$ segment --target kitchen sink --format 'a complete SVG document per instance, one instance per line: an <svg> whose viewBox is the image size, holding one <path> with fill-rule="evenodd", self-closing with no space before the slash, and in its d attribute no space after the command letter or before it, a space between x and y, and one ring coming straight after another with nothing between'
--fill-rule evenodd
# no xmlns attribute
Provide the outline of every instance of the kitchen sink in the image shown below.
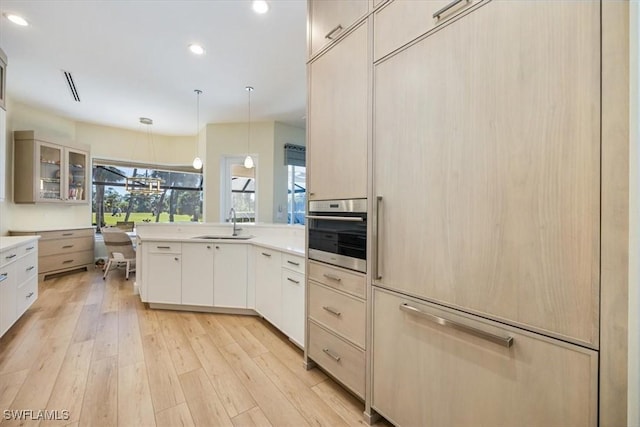
<svg viewBox="0 0 640 427"><path fill-rule="evenodd" d="M192 237L192 239L197 239L218 240L246 240L250 239L254 237L253 235L242 235L238 236L224 235L202 235L204 236L200 236Z"/></svg>

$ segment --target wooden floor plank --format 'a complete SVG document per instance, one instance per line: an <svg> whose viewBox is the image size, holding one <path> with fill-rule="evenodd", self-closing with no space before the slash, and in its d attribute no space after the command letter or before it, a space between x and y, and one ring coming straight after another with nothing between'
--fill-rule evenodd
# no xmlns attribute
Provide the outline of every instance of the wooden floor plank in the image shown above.
<svg viewBox="0 0 640 427"><path fill-rule="evenodd" d="M12 404L20 388L21 388L25 381L29 372L28 368L23 370L0 375L0 409L4 410L7 409L15 409Z"/></svg>
<svg viewBox="0 0 640 427"><path fill-rule="evenodd" d="M99 304L89 304L85 305L78 319L72 338L73 342L80 342L90 340L94 340L96 333L98 320L100 316L100 308Z"/></svg>
<svg viewBox="0 0 640 427"><path fill-rule="evenodd" d="M219 316L211 315L197 317L197 320L209 335L217 347L223 347L227 345L232 344L235 342L234 340L224 327L222 326L218 320Z"/></svg>
<svg viewBox="0 0 640 427"><path fill-rule="evenodd" d="M134 296L119 299L118 324L118 365L123 366L130 364L134 364L145 361L143 344L138 323L138 319L136 306L136 302L133 300Z"/></svg>
<svg viewBox="0 0 640 427"><path fill-rule="evenodd" d="M197 316L202 316L206 315L202 313L180 312L179 311L178 316L179 322L187 338L192 338L196 336L202 335L207 333L207 332L198 320Z"/></svg>
<svg viewBox="0 0 640 427"><path fill-rule="evenodd" d="M109 357L118 355L118 343L119 339L118 334L119 327L118 320L118 312L102 312L97 320L97 325L95 342L93 354L93 360L98 360Z"/></svg>
<svg viewBox="0 0 640 427"><path fill-rule="evenodd" d="M120 420L120 425L128 425L144 427L155 427L155 422L154 411L148 379L147 368L145 362L141 362L134 364L129 364L118 369L118 420Z"/></svg>
<svg viewBox="0 0 640 427"><path fill-rule="evenodd" d="M220 323L229 333L236 343L238 343L247 355L252 358L265 353L269 350L252 334L245 327L242 323L238 320L239 316L229 315L225 315L218 318Z"/></svg>
<svg viewBox="0 0 640 427"><path fill-rule="evenodd" d="M191 346L182 326L182 319L179 313L173 312L164 312L158 314L163 335L171 358L174 364L176 371L179 375L202 367L199 360Z"/></svg>
<svg viewBox="0 0 640 427"><path fill-rule="evenodd" d="M265 415L273 425L278 426L290 425L301 426L309 426L309 424L288 400L238 344L231 344L221 349L224 356L235 371L237 376L263 411Z"/></svg>
<svg viewBox="0 0 640 427"><path fill-rule="evenodd" d="M190 341L191 346L200 361L201 365L209 376L224 375L233 372L231 367L218 348L213 342L212 338L208 335L203 335L194 337Z"/></svg>
<svg viewBox="0 0 640 427"><path fill-rule="evenodd" d="M180 404L156 413L156 425L159 427L178 427L176 426L186 427L195 426L194 422L192 418L187 404L184 402Z"/></svg>
<svg viewBox="0 0 640 427"><path fill-rule="evenodd" d="M118 400L118 358L114 356L98 360L92 361L88 378L80 416L80 425L105 426L118 426L118 412L117 408ZM124 426L126 420L122 420Z"/></svg>
<svg viewBox="0 0 640 427"><path fill-rule="evenodd" d="M144 351L149 380L150 389L154 408L156 412L171 408L185 401L184 395L176 371L169 355L169 352L163 338L162 334L147 335L143 339Z"/></svg>
<svg viewBox="0 0 640 427"><path fill-rule="evenodd" d="M29 332L28 332L39 318L39 314L37 309L30 308L0 339L0 368L27 336Z"/></svg>
<svg viewBox="0 0 640 427"><path fill-rule="evenodd" d="M260 408L256 406L257 407L252 408L233 418L232 421L234 427L272 427L272 425L266 417Z"/></svg>
<svg viewBox="0 0 640 427"><path fill-rule="evenodd" d="M142 336L154 334L161 332L160 322L159 321L156 314L156 310L148 309L144 307L137 309L138 320L140 332Z"/></svg>
<svg viewBox="0 0 640 427"><path fill-rule="evenodd" d="M51 319L42 319L38 318L34 323L29 330L25 331L26 336L14 350L10 353L6 359L2 361L2 365L0 368L0 374L18 371L32 367L37 359L46 340L54 328L55 322L52 322Z"/></svg>
<svg viewBox="0 0 640 427"><path fill-rule="evenodd" d="M225 409L225 408L203 369L202 368L186 373L180 376L180 380L194 423L198 425L232 426L231 420Z"/></svg>

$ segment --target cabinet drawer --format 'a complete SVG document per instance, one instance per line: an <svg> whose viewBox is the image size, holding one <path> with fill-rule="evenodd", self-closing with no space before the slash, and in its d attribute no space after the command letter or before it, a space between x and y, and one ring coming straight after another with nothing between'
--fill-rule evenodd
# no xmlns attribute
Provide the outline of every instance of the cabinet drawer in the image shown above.
<svg viewBox="0 0 640 427"><path fill-rule="evenodd" d="M282 267L304 274L305 272L305 258L283 253L282 254Z"/></svg>
<svg viewBox="0 0 640 427"><path fill-rule="evenodd" d="M15 261L18 258L19 254L19 248L15 247L15 248L8 249L1 252L0 253L0 267L8 264Z"/></svg>
<svg viewBox="0 0 640 427"><path fill-rule="evenodd" d="M365 356L364 352L351 344L338 337L324 328L313 322L309 322L309 332L308 353L311 358L333 376L360 397L364 399L365 383Z"/></svg>
<svg viewBox="0 0 640 427"><path fill-rule="evenodd" d="M88 250L93 248L94 244L93 236L76 237L59 239L52 239L41 241L39 250L41 256L46 256L64 253L83 251Z"/></svg>
<svg viewBox="0 0 640 427"><path fill-rule="evenodd" d="M368 12L368 0L343 0L339 1L331 0L313 0L310 4L310 52L309 56L312 56L332 41L344 34L349 27Z"/></svg>
<svg viewBox="0 0 640 427"><path fill-rule="evenodd" d="M149 242L148 247L148 251L151 253L168 253L181 254L181 242Z"/></svg>
<svg viewBox="0 0 640 427"><path fill-rule="evenodd" d="M17 317L21 316L35 301L38 297L38 279L34 276L19 285L17 289L16 301Z"/></svg>
<svg viewBox="0 0 640 427"><path fill-rule="evenodd" d="M484 0L464 0L456 3L451 0L394 0L374 13L374 61L420 36L463 12L468 10L473 5ZM449 9L441 13L438 18L433 15L448 5L453 5Z"/></svg>
<svg viewBox="0 0 640 427"><path fill-rule="evenodd" d="M38 245L37 241L33 241L23 245L18 248L18 256L27 255L33 253L37 254L38 252Z"/></svg>
<svg viewBox="0 0 640 427"><path fill-rule="evenodd" d="M41 236L41 240L74 238L90 236L93 237L94 235L94 228L88 228L84 229L76 229L64 230L44 231L35 233Z"/></svg>
<svg viewBox="0 0 640 427"><path fill-rule="evenodd" d="M340 290L366 299L365 285L366 283L366 275L352 272L347 270L330 266L312 261L309 261L309 272L308 277L312 280Z"/></svg>
<svg viewBox="0 0 640 427"><path fill-rule="evenodd" d="M38 266L39 274L64 269L81 266L93 263L94 259L93 251L83 251L81 252L77 252L47 256L40 256Z"/></svg>
<svg viewBox="0 0 640 427"><path fill-rule="evenodd" d="M364 301L338 292L326 287L311 281L309 283L309 316L319 323L331 329L361 347L365 349L365 333L366 313Z"/></svg>
<svg viewBox="0 0 640 427"><path fill-rule="evenodd" d="M395 425L468 425L507 426L522 425L524 419L528 425L549 425L595 426L597 422L597 352L468 315L462 316L451 310L443 310L434 305L375 288L373 296L373 407ZM511 347L494 342L487 336L479 336L454 326L442 326L433 316L502 338L511 337Z"/></svg>
<svg viewBox="0 0 640 427"><path fill-rule="evenodd" d="M16 266L17 282L21 283L34 276L36 276L37 272L38 260L37 253L35 252L24 256L18 259Z"/></svg>

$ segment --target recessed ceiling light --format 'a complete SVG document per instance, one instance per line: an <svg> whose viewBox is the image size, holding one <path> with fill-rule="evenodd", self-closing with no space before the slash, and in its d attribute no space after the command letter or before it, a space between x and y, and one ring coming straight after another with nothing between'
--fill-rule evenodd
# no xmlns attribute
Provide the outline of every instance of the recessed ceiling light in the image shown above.
<svg viewBox="0 0 640 427"><path fill-rule="evenodd" d="M202 55L205 53L205 49L201 46L197 44L192 44L188 46L191 52L197 55Z"/></svg>
<svg viewBox="0 0 640 427"><path fill-rule="evenodd" d="M269 7L268 3L264 0L254 0L252 4L252 6L253 10L257 13L262 14L266 13L269 9Z"/></svg>
<svg viewBox="0 0 640 427"><path fill-rule="evenodd" d="M15 24L22 26L27 26L29 25L28 21L24 18L18 15L12 14L5 14L5 17Z"/></svg>

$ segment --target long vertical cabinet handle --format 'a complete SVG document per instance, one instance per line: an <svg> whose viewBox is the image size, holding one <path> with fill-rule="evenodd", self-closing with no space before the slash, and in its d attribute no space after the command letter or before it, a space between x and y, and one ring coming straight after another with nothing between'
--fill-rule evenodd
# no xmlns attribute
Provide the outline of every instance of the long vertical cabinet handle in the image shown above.
<svg viewBox="0 0 640 427"><path fill-rule="evenodd" d="M409 314L421 317L429 321L445 327L449 327L491 342L500 345L509 349L513 344L513 338L510 336L503 336L497 335L450 320L433 314L427 313L406 303L402 303L399 307L400 310L409 313Z"/></svg>
<svg viewBox="0 0 640 427"><path fill-rule="evenodd" d="M383 196L377 196L376 201L376 252L375 280L379 280L382 279L382 273L380 268L381 260L381 247L380 242L381 238L380 233L380 215Z"/></svg>

